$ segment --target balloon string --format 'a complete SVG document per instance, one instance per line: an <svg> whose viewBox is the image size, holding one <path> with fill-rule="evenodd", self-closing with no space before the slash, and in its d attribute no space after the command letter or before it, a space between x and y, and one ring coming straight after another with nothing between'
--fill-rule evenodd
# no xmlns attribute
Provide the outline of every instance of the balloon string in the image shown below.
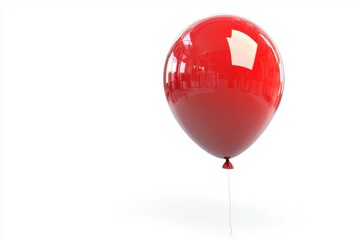
<svg viewBox="0 0 360 240"><path fill-rule="evenodd" d="M231 198L230 183L230 174L229 172L231 171L227 170L228 184L228 192L229 208L229 221L230 235L232 235L232 230L231 215Z"/></svg>

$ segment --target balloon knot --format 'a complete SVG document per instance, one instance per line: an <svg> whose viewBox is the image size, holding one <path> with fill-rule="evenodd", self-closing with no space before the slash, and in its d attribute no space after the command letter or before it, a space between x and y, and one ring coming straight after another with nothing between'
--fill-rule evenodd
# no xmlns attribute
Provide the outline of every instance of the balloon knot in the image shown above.
<svg viewBox="0 0 360 240"><path fill-rule="evenodd" d="M226 159L226 161L223 165L222 168L227 169L234 169L233 165L232 164L229 159L229 157L224 158Z"/></svg>

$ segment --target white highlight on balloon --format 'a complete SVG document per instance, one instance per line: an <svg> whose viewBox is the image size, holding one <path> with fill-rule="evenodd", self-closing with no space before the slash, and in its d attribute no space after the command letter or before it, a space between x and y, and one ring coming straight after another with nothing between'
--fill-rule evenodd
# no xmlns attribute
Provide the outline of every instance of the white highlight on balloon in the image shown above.
<svg viewBox="0 0 360 240"><path fill-rule="evenodd" d="M251 38L247 35L242 32L236 30L232 30L232 36L229 38L227 38L231 54L231 57L232 65L244 67L249 69L252 70L254 64L257 48L257 43Z"/></svg>

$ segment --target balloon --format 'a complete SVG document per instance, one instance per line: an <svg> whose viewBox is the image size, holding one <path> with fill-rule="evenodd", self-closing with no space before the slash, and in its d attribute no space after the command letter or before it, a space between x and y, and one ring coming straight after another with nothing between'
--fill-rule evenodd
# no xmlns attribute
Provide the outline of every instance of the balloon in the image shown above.
<svg viewBox="0 0 360 240"><path fill-rule="evenodd" d="M198 21L187 28L177 39L172 46L166 58L164 73L164 90L170 108L175 118L183 129L195 143L212 155L226 160L223 167L229 169L233 167L229 160L246 150L263 132L273 117L279 105L283 93L284 79L282 62L276 46L264 31L252 22L240 17L224 15L211 17Z"/></svg>

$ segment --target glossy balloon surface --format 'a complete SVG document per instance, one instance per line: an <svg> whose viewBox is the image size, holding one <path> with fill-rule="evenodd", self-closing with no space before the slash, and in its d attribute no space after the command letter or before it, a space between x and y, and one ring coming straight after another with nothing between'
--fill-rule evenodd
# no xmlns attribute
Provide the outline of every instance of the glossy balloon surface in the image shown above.
<svg viewBox="0 0 360 240"><path fill-rule="evenodd" d="M234 157L248 148L260 135L268 125L279 105L283 91L284 78L281 59L277 49L266 33L252 22L236 16L214 16L197 22L186 29L175 42L171 48L166 59L164 74L164 89L168 103L173 114L184 131L201 147L212 155L222 158L229 158Z"/></svg>

